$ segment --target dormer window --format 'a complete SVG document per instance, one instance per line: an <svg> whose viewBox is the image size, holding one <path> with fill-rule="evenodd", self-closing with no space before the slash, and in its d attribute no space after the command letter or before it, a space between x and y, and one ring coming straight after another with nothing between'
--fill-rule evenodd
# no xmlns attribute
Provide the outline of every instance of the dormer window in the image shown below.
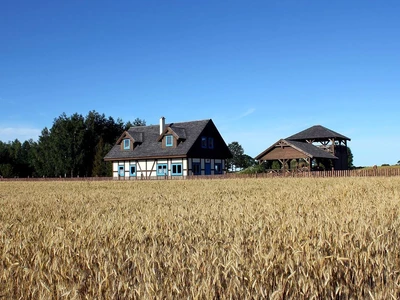
<svg viewBox="0 0 400 300"><path fill-rule="evenodd" d="M123 146L124 150L130 150L130 139L124 139L123 142Z"/></svg>
<svg viewBox="0 0 400 300"><path fill-rule="evenodd" d="M166 142L166 146L169 147L173 146L173 136L171 135L167 135L165 136Z"/></svg>

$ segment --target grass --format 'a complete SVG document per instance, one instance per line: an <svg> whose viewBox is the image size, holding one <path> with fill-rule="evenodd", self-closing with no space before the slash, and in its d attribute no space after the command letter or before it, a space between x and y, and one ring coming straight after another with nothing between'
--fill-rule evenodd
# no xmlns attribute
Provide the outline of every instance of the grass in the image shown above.
<svg viewBox="0 0 400 300"><path fill-rule="evenodd" d="M328 298L347 299L351 298L400 299L400 177L387 178L334 178L330 179L294 178L117 182L0 182L0 296L6 299L31 298L37 299L62 298L70 299L181 298L226 298L317 299Z"/></svg>

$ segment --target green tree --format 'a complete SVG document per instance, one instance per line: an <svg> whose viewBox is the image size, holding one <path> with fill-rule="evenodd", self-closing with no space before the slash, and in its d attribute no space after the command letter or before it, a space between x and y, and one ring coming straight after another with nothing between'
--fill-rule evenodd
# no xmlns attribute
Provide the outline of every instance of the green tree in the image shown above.
<svg viewBox="0 0 400 300"><path fill-rule="evenodd" d="M125 125L125 130L129 130L129 128L133 127L142 126L146 126L146 121L144 119L136 118L133 122L132 124L129 120Z"/></svg>
<svg viewBox="0 0 400 300"><path fill-rule="evenodd" d="M279 161L275 160L274 160L271 165L271 169L275 170L279 170L281 169L281 165Z"/></svg>
<svg viewBox="0 0 400 300"><path fill-rule="evenodd" d="M133 121L133 125L134 127L139 126L146 126L146 121L143 119L137 118Z"/></svg>
<svg viewBox="0 0 400 300"><path fill-rule="evenodd" d="M0 164L0 179L1 177L8 178L13 177L13 166L11 164L7 163L8 164Z"/></svg>
<svg viewBox="0 0 400 300"><path fill-rule="evenodd" d="M244 154L241 156L240 167L241 168L243 169L251 167L255 165L256 165L256 163L255 159L250 156L246 154Z"/></svg>
<svg viewBox="0 0 400 300"><path fill-rule="evenodd" d="M85 128L84 118L80 115L76 113L69 117L68 118L64 112L60 117L56 119L51 130L51 146L54 156L54 161L56 169L56 176L69 176L73 177L77 175L82 175L83 171L82 168L85 156Z"/></svg>
<svg viewBox="0 0 400 300"><path fill-rule="evenodd" d="M12 177L13 173L10 156L9 145L0 141L0 177Z"/></svg>
<svg viewBox="0 0 400 300"><path fill-rule="evenodd" d="M103 161L103 159L106 154L109 150L104 144L103 138L101 136L100 139L96 146L96 151L93 162L92 176L94 177L99 176L111 176L111 174L108 174L108 170L107 165L111 163Z"/></svg>
<svg viewBox="0 0 400 300"><path fill-rule="evenodd" d="M229 170L230 168L232 171L236 171L236 169L241 167L243 160L244 151L242 146L236 141L233 142L229 144L228 143L228 147L231 152L233 157L227 160L227 164Z"/></svg>
<svg viewBox="0 0 400 300"><path fill-rule="evenodd" d="M352 169L354 168L353 161L353 155L351 150L350 147L347 147L347 157L348 165L348 169Z"/></svg>
<svg viewBox="0 0 400 300"><path fill-rule="evenodd" d="M0 142L0 175L5 177L18 176L23 177L32 176L47 177L70 176L112 176L112 166L110 162L104 162L103 158L108 151L114 146L117 139L121 135L125 128L124 122L120 119L115 120L111 117L106 118L106 116L95 111L90 111L86 117L76 113L68 117L65 113L54 119L52 127L49 130L46 126L42 131L37 142L30 140L22 143L18 140L7 143ZM135 126L142 126L146 124L145 120L136 118L132 125Z"/></svg>
<svg viewBox="0 0 400 300"><path fill-rule="evenodd" d="M56 168L54 164L54 153L52 152L50 132L46 126L42 131L37 143L33 143L31 151L32 158L32 162L34 169L35 174L40 177L54 177L56 174Z"/></svg>

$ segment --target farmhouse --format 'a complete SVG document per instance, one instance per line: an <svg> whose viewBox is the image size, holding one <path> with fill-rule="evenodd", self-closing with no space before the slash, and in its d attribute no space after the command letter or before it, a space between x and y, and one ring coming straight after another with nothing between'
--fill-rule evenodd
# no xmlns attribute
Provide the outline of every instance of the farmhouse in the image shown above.
<svg viewBox="0 0 400 300"><path fill-rule="evenodd" d="M223 174L225 169L225 160L233 156L216 127L211 119L205 120L186 122L166 124L163 116L158 125L132 127L121 135L114 146L105 157L104 160L112 162L113 168L113 177L127 179L161 178L170 177L175 178L184 177L190 175L210 175Z"/></svg>
<svg viewBox="0 0 400 300"><path fill-rule="evenodd" d="M281 139L259 154L259 155L254 158L261 163L264 161L271 161L275 160L279 161L284 169L294 160L298 166L301 161L305 163L306 167L310 170L313 164L322 161L329 161L332 167L337 170L344 170L348 168L348 156L347 141L350 141L350 138L336 132L320 125L316 125L284 139Z"/></svg>

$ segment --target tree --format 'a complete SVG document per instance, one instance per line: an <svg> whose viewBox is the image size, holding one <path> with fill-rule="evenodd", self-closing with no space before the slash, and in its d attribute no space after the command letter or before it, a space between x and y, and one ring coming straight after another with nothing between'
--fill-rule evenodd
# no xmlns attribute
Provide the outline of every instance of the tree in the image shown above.
<svg viewBox="0 0 400 300"><path fill-rule="evenodd" d="M248 168L254 166L256 163L255 159L250 156L246 154L243 154L241 157L240 165L239 166L244 169L244 168Z"/></svg>
<svg viewBox="0 0 400 300"><path fill-rule="evenodd" d="M236 168L241 167L243 159L244 151L241 145L236 141L232 142L233 143L228 144L228 147L231 152L233 157L227 160L227 163L228 169L235 170L236 172Z"/></svg>
<svg viewBox="0 0 400 300"><path fill-rule="evenodd" d="M107 165L111 163L103 161L103 159L106 154L110 149L111 148L107 148L104 144L104 142L102 136L96 146L95 151L96 149L95 155L93 161L93 167L91 175L94 177L99 176L107 176L107 175L111 176L108 171Z"/></svg>
<svg viewBox="0 0 400 300"><path fill-rule="evenodd" d="M75 175L81 175L84 171L82 167L85 157L85 132L86 128L83 116L76 113L69 117L68 118L64 112L60 117L56 119L51 130L52 139L51 140L51 144L54 155L57 172L56 176L64 176L69 175L72 177Z"/></svg>
<svg viewBox="0 0 400 300"><path fill-rule="evenodd" d="M281 164L278 162L280 161L274 160L271 165L271 169L276 170L280 170L281 168Z"/></svg>
<svg viewBox="0 0 400 300"><path fill-rule="evenodd" d="M143 118L143 120L139 118L136 118L133 122L132 124L129 120L125 125L125 130L129 130L129 128L133 127L142 126L146 126L146 122Z"/></svg>
<svg viewBox="0 0 400 300"><path fill-rule="evenodd" d="M353 155L351 150L350 147L347 147L347 153L348 169L352 169L354 168L353 161Z"/></svg>
<svg viewBox="0 0 400 300"><path fill-rule="evenodd" d="M49 130L46 126L42 131L37 142L30 140L22 143L18 140L7 143L0 142L0 176L7 177L17 176L21 177L34 176L44 177L73 176L112 176L112 164L103 160L107 152L114 146L116 141L125 129L125 123L120 119L115 120L111 117L106 118L105 114L100 114L94 110L89 112L86 117L76 113L68 117L65 113L54 119L52 127ZM137 117L130 126L142 126L146 125L146 121Z"/></svg>
<svg viewBox="0 0 400 300"><path fill-rule="evenodd" d="M139 118L136 118L133 123L133 125L134 127L139 126L146 126L146 122L143 118L143 120Z"/></svg>

